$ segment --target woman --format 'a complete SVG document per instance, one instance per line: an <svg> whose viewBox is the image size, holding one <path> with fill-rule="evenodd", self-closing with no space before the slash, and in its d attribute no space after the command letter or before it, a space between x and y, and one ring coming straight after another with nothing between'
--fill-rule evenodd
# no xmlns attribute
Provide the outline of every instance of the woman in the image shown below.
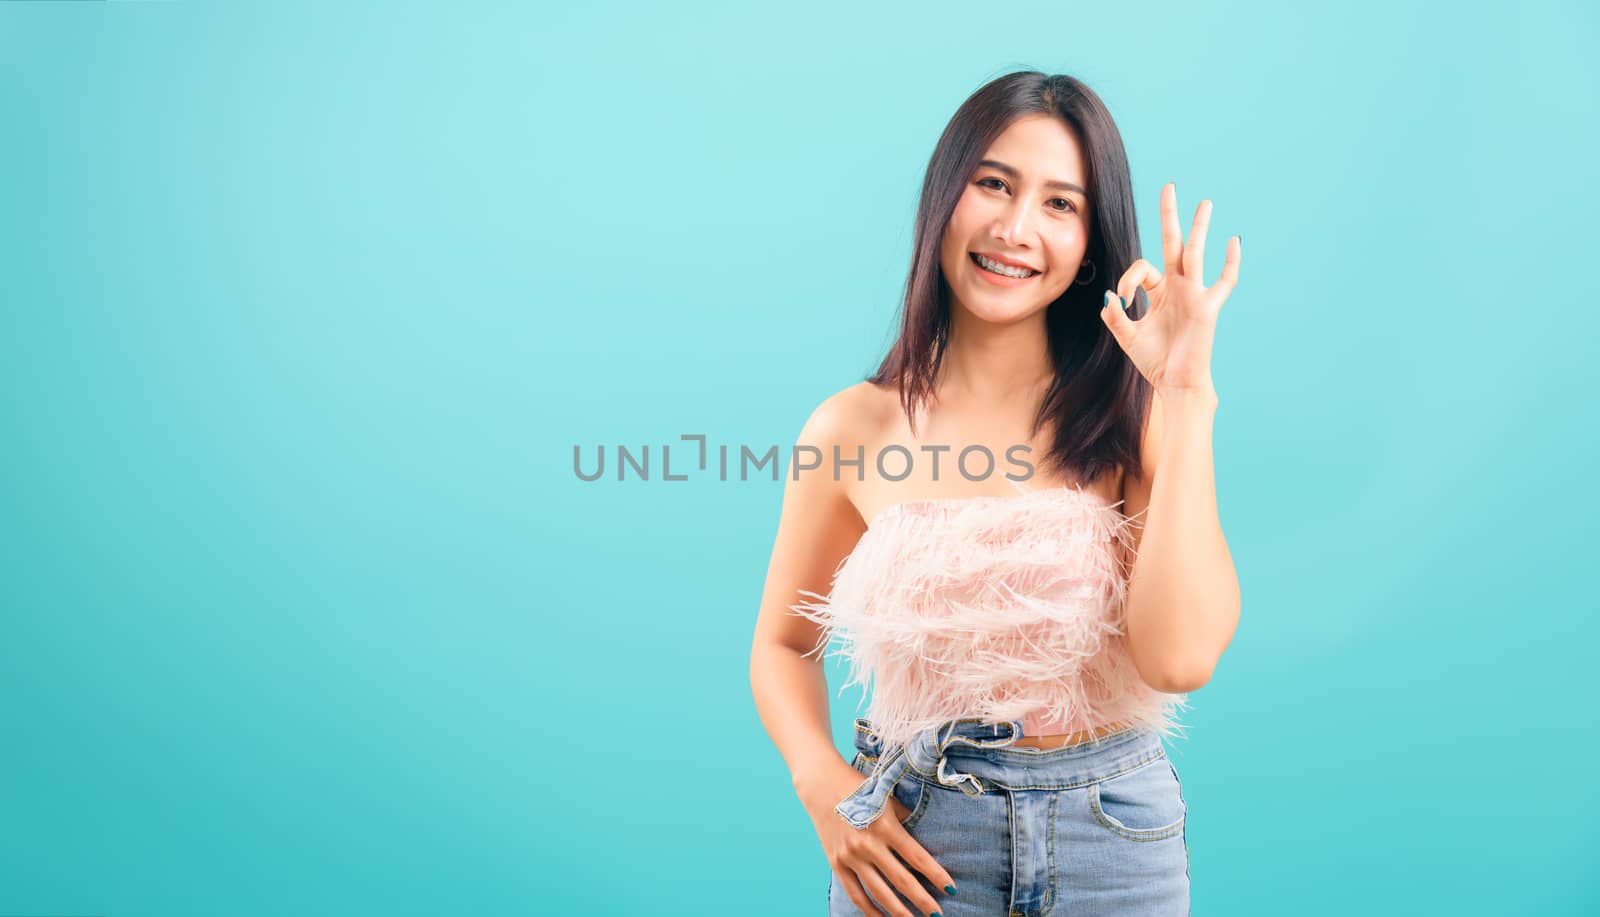
<svg viewBox="0 0 1600 917"><path fill-rule="evenodd" d="M1217 399L1209 364L1217 313L1237 281L1241 240L1230 238L1220 281L1207 288L1202 257L1211 204L1202 200L1184 241L1172 183L1161 188L1162 269L1141 259L1126 155L1116 126L1097 96L1075 78L1021 71L988 83L961 106L940 138L925 175L900 335L873 377L830 396L808 418L797 444L812 459L789 474L751 657L751 683L762 721L786 762L830 865L829 913L910 915L1187 914L1189 900L1186 804L1160 738L1173 732L1187 693L1205 684L1237 626L1240 592L1216 508L1210 440ZM846 764L833 745L820 649L835 636L845 645L854 684L873 685L870 715L856 720L856 759ZM999 455L1012 469L995 475Z"/></svg>

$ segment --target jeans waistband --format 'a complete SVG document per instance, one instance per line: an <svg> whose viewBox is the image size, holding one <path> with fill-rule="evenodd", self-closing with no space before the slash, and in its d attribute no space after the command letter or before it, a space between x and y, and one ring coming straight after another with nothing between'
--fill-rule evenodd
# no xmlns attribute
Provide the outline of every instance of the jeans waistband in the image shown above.
<svg viewBox="0 0 1600 917"><path fill-rule="evenodd" d="M1164 754L1158 733L1134 726L1077 744L1053 748L1015 747L1014 742L1023 735L1021 721L985 722L976 716L949 720L918 732L901 745L885 746L866 717L855 719L855 747L865 755L877 757L876 766L860 786L834 807L853 827L864 828L879 817L886 808L894 786L909 773L976 797L992 790L1015 787L1068 789L1102 780ZM957 758L959 770L950 761Z"/></svg>

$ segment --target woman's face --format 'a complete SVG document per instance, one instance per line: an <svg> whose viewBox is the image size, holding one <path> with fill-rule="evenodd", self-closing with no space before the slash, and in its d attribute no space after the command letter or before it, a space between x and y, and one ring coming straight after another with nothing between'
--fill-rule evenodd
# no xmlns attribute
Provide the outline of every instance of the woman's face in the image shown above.
<svg viewBox="0 0 1600 917"><path fill-rule="evenodd" d="M1005 324L1029 316L1053 303L1076 278L1087 246L1089 224L1084 158L1077 139L1065 124L1051 115L1028 115L1012 123L988 148L957 204L941 243L941 265L955 302L981 320ZM1001 276L978 263L979 254L1035 271L1025 278Z"/></svg>

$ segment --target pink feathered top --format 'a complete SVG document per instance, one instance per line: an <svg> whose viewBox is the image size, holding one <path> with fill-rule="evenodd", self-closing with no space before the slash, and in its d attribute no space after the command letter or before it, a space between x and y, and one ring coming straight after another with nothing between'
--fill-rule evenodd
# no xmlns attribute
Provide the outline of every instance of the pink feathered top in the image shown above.
<svg viewBox="0 0 1600 917"><path fill-rule="evenodd" d="M1133 549L1130 521L1116 504L1075 486L1025 490L1015 495L925 499L891 505L878 514L834 574L829 596L801 590L809 599L790 608L824 627L813 655L836 639L849 665L848 685L872 687L867 717L886 744L900 744L919 731L955 718L978 716L985 722L1021 721L1024 735L1061 734L1127 722L1169 735L1180 729L1175 713L1187 707L1186 695L1158 692L1145 684L1126 653L1124 605Z"/></svg>

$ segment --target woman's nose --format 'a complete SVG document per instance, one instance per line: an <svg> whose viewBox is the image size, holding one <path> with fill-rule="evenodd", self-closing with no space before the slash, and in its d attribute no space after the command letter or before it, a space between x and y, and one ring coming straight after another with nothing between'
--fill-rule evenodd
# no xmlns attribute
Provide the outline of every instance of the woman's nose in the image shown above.
<svg viewBox="0 0 1600 917"><path fill-rule="evenodd" d="M1001 215L995 228L995 235L997 239L1008 245L1015 245L1019 239L1025 238L1028 228L1027 219L1028 213L1027 208L1020 206L1012 206Z"/></svg>

